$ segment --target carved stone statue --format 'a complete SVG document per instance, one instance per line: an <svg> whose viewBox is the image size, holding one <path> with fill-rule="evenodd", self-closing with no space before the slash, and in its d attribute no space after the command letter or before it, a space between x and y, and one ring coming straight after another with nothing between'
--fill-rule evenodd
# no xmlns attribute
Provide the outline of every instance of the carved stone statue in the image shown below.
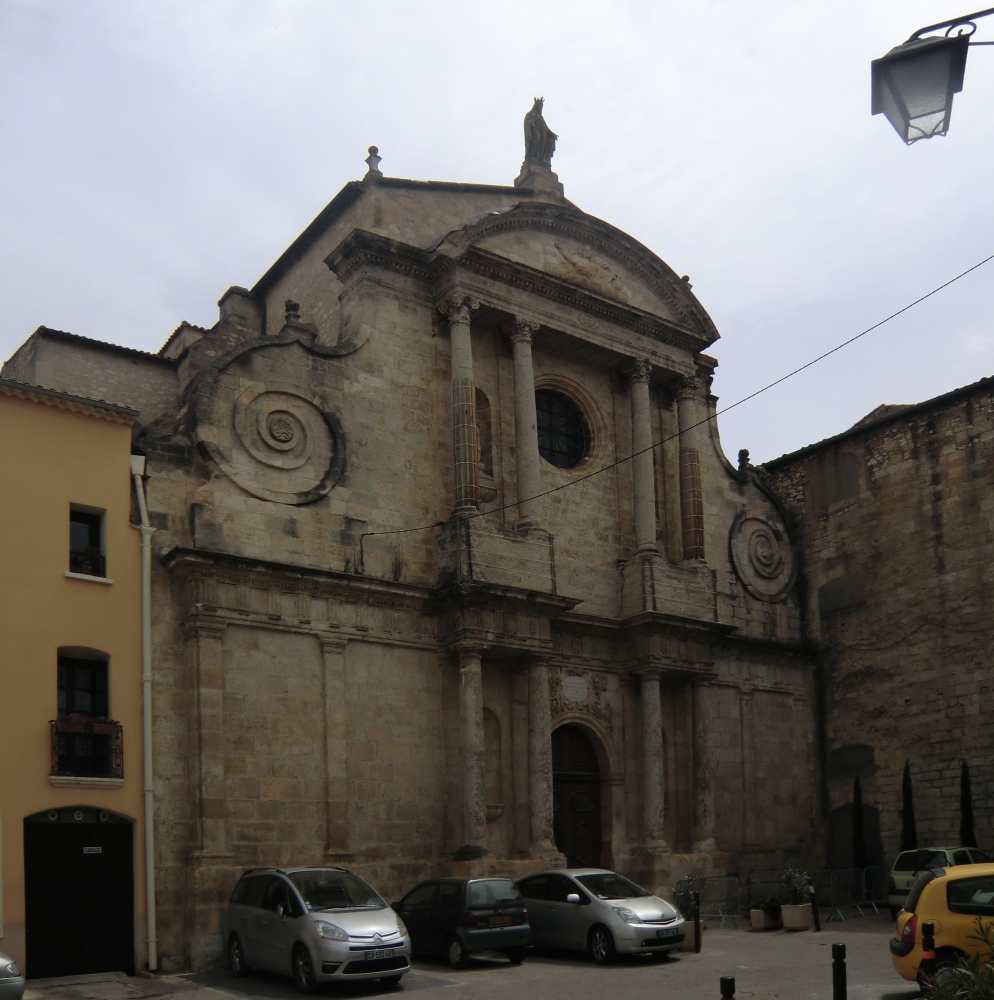
<svg viewBox="0 0 994 1000"><path fill-rule="evenodd" d="M544 98L535 98L532 109L527 113L524 120L525 154L523 168L532 165L542 166L551 170L551 160L554 153L557 136L548 126L544 119L542 111L544 103Z"/></svg>

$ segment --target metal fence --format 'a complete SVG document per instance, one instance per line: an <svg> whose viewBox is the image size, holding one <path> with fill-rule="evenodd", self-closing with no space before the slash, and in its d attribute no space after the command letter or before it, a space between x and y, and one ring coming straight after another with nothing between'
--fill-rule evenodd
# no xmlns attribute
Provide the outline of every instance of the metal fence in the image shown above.
<svg viewBox="0 0 994 1000"><path fill-rule="evenodd" d="M823 870L808 873L815 890L815 899L817 907L828 911L827 920L837 919L845 921L846 913L864 915L864 907L870 907L875 912L880 913L878 906L887 906L887 873L884 868L877 866L868 868L831 871ZM753 907L761 897L781 894L783 887L781 879L782 869L751 870L747 873L743 904L747 910Z"/></svg>
<svg viewBox="0 0 994 1000"><path fill-rule="evenodd" d="M731 920L735 928L742 913L741 884L737 878L730 876L705 877L703 884L698 880L693 880L700 894L701 917L720 920L720 927L724 927L725 920ZM678 884L685 884L691 880L682 878Z"/></svg>

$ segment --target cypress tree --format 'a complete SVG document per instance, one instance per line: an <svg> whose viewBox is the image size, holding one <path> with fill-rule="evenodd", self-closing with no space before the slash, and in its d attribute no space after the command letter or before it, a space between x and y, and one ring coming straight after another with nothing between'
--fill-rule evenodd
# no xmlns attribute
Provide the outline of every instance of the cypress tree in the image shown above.
<svg viewBox="0 0 994 1000"><path fill-rule="evenodd" d="M969 770L967 764L964 759L961 766L960 789L960 846L976 847L977 845L974 829L972 799Z"/></svg>
<svg viewBox="0 0 994 1000"><path fill-rule="evenodd" d="M903 774L902 787L902 807L901 811L902 821L900 844L900 850L904 851L916 849L918 845L915 815L914 810L910 769L910 760L906 760Z"/></svg>
<svg viewBox="0 0 994 1000"><path fill-rule="evenodd" d="M865 869L868 865L868 854L865 833L865 822L860 779L857 774L854 780L852 810L852 830L853 864L854 868Z"/></svg>

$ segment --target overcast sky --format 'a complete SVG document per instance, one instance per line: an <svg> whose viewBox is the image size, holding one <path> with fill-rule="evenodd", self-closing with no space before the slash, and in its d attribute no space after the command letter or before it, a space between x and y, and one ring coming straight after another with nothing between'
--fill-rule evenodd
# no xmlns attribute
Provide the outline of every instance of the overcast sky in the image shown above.
<svg viewBox="0 0 994 1000"><path fill-rule="evenodd" d="M994 48L972 48L949 136L905 147L883 117L869 115L869 62L925 24L967 12L963 0L778 0L610 2L280 2L0 0L0 357L7 357L40 324L154 352L182 319L209 327L216 319L216 300L230 284L250 286L344 184L363 175L367 145L378 144L388 176L510 184L523 159L522 118L535 95L545 95L547 122L561 136L553 165L574 204L634 235L690 280L721 332L715 391L727 406L993 253ZM719 423L727 454L747 446L759 462L841 431L882 402L918 402L994 372L994 262L819 366L726 415ZM978 38L994 38L994 18L979 22Z"/></svg>

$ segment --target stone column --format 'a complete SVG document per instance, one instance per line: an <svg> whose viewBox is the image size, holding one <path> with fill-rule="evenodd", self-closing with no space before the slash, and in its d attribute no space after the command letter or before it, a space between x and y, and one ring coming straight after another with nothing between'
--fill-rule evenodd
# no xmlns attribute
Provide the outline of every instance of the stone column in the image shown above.
<svg viewBox="0 0 994 1000"><path fill-rule="evenodd" d="M448 315L451 341L451 389L454 477L454 517L465 517L477 511L479 491L479 448L471 336L471 312L480 306L478 302L465 297L457 297L450 302L446 309Z"/></svg>
<svg viewBox="0 0 994 1000"><path fill-rule="evenodd" d="M482 682L482 658L477 650L459 652L460 688L460 717L464 774L463 789L463 843L457 854L457 860L471 860L486 856L485 760Z"/></svg>
<svg viewBox="0 0 994 1000"><path fill-rule="evenodd" d="M532 353L532 339L540 324L518 319L510 336L513 347L514 371L514 402L516 461L518 508L518 528L528 528L538 525L536 496L541 492L541 472L537 433L537 421Z"/></svg>
<svg viewBox="0 0 994 1000"><path fill-rule="evenodd" d="M553 797L549 671L547 664L533 661L528 667L529 775L529 790L531 851L532 857L543 857L556 850L553 838Z"/></svg>
<svg viewBox="0 0 994 1000"><path fill-rule="evenodd" d="M637 552L658 552L656 536L656 511L655 474L652 447L652 433L649 382L651 371L651 363L644 359L635 359L630 372L630 387L631 391L634 505L635 535Z"/></svg>
<svg viewBox="0 0 994 1000"><path fill-rule="evenodd" d="M641 732L641 748L643 839L645 847L655 852L663 852L668 850L664 835L664 798L665 776L663 748L660 684L659 671L647 670L640 674Z"/></svg>
<svg viewBox="0 0 994 1000"><path fill-rule="evenodd" d="M326 860L335 863L350 857L348 805L350 797L348 790L346 676L345 656L348 640L340 637L322 637L320 641L324 668L324 702L326 801Z"/></svg>
<svg viewBox="0 0 994 1000"><path fill-rule="evenodd" d="M712 697L714 688L707 678L698 678L692 682L693 702L693 762L694 784L694 836L693 853L712 853L718 850L715 838L714 758L715 751Z"/></svg>
<svg viewBox="0 0 994 1000"><path fill-rule="evenodd" d="M684 378L676 389L680 438L680 489L683 554L685 560L701 560L705 559L704 534L703 497L698 442L701 428L697 428L698 418L697 396L701 382L694 378Z"/></svg>
<svg viewBox="0 0 994 1000"><path fill-rule="evenodd" d="M198 860L229 857L226 838L226 801L224 767L224 736L222 644L225 627L223 623L192 621L187 628L188 660L190 671L191 710L189 719L192 754L190 772L193 786L191 790L196 807L196 841L193 857Z"/></svg>

